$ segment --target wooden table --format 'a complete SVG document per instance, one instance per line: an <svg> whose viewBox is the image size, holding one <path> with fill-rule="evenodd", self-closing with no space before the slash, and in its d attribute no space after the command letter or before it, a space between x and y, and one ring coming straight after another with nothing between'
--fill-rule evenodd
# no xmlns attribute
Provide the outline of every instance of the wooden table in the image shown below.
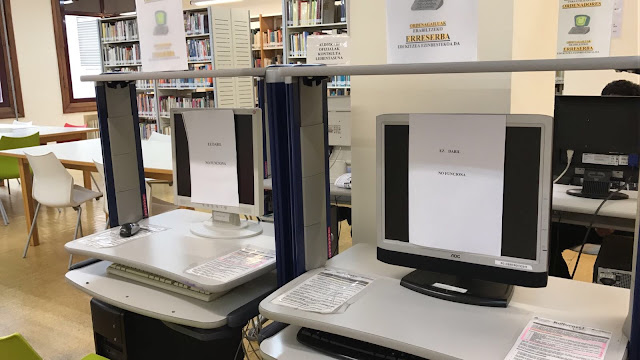
<svg viewBox="0 0 640 360"><path fill-rule="evenodd" d="M61 162L65 168L83 171L84 187L91 188L90 172L97 172L94 161L102 162L102 149L100 139L86 140L17 149L12 150L0 151L0 156L14 157L18 159L26 220L27 232L28 232L33 220L35 209L32 193L32 179L28 162L25 154L34 155L42 155L50 153L54 153ZM142 141L143 162L145 166L145 176L152 179L173 181L171 144L153 141ZM40 245L36 226L33 233L32 246Z"/></svg>
<svg viewBox="0 0 640 360"><path fill-rule="evenodd" d="M37 132L40 132L40 142L43 146L50 142L61 142L81 140L86 140L89 133L97 132L100 130L96 128L81 128L65 127L43 126L11 125L12 124L0 124L0 136L22 137L31 135Z"/></svg>

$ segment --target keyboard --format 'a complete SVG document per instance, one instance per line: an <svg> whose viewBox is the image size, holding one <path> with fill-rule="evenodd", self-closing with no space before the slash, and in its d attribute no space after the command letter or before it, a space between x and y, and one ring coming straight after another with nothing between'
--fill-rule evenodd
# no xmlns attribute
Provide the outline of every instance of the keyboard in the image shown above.
<svg viewBox="0 0 640 360"><path fill-rule="evenodd" d="M159 288L187 296L204 301L209 302L225 294L226 293L213 293L194 287L142 270L120 264L112 263L107 269L108 273Z"/></svg>
<svg viewBox="0 0 640 360"><path fill-rule="evenodd" d="M338 359L349 360L427 360L427 359L370 343L338 335L316 330L305 328L301 328L297 335L297 340L302 344L328 355Z"/></svg>

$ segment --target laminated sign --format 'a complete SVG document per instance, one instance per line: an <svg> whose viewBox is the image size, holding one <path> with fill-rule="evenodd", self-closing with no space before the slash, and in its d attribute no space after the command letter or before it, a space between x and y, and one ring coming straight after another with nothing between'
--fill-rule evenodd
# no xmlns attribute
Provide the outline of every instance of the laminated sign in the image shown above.
<svg viewBox="0 0 640 360"><path fill-rule="evenodd" d="M595 1L591 0L561 0L560 2L558 31L557 58L598 57L605 57L610 55L610 46L612 34L614 2L610 0Z"/></svg>
<svg viewBox="0 0 640 360"><path fill-rule="evenodd" d="M387 0L387 53L388 63L417 63L477 61L478 14L478 0Z"/></svg>

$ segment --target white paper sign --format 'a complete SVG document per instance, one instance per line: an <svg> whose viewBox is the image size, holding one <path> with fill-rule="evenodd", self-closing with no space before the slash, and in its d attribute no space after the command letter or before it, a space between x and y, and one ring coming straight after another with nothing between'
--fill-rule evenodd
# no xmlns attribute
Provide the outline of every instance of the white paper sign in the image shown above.
<svg viewBox="0 0 640 360"><path fill-rule="evenodd" d="M457 1L453 0L387 0L387 63L418 63L477 61L478 15L478 0Z"/></svg>
<svg viewBox="0 0 640 360"><path fill-rule="evenodd" d="M603 0L599 1L587 0L560 0L559 11L558 37L557 48L557 58L598 57L604 57L609 56L612 32L613 6L613 0Z"/></svg>
<svg viewBox="0 0 640 360"><path fill-rule="evenodd" d="M409 138L409 243L432 248L494 256L501 256L506 122L506 115L457 115L415 114L410 116Z"/></svg>
<svg viewBox="0 0 640 360"><path fill-rule="evenodd" d="M623 18L623 8L624 0L614 0L613 18L612 27L612 38L617 38L621 37L622 32Z"/></svg>
<svg viewBox="0 0 640 360"><path fill-rule="evenodd" d="M181 0L136 0L137 25L139 34L142 68L144 72L184 70L188 70L184 23Z"/></svg>
<svg viewBox="0 0 640 360"><path fill-rule="evenodd" d="M236 140L233 110L225 110L217 109L205 111L188 111L183 113L184 120L188 141L191 178L191 200L196 203L215 205L238 207L239 201L237 171Z"/></svg>
<svg viewBox="0 0 640 360"><path fill-rule="evenodd" d="M528 323L511 350L504 360L604 360L611 337L610 332L573 324L536 317Z"/></svg>
<svg viewBox="0 0 640 360"><path fill-rule="evenodd" d="M226 282L265 267L275 264L276 258L275 251L270 250L266 250L248 247L241 249L229 254L189 269L185 272L210 279Z"/></svg>
<svg viewBox="0 0 640 360"><path fill-rule="evenodd" d="M349 65L351 57L349 43L350 37L347 35L313 35L307 37L307 63L312 64L343 65Z"/></svg>

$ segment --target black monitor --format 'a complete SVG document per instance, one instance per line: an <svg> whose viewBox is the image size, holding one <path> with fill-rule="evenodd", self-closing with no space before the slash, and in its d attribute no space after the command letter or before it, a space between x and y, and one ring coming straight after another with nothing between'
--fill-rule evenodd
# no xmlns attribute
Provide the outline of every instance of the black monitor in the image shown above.
<svg viewBox="0 0 640 360"><path fill-rule="evenodd" d="M628 184L632 190L637 189L638 154L640 154L640 97L596 96L557 96L555 103L553 164L553 175L559 184L582 186L585 183L585 189L569 192L573 195L597 198L607 198L610 188ZM573 155L569 164L571 150Z"/></svg>
<svg viewBox="0 0 640 360"><path fill-rule="evenodd" d="M544 287L547 283L547 257L551 185L551 165L552 121L551 117L532 115L504 115L507 123L505 145L501 253L496 256L475 253L471 251L455 251L417 245L415 241L410 241L409 206L411 201L428 202L433 199L410 197L409 166L410 127L409 122L410 115L383 115L378 117L377 139L378 163L378 259L383 262L418 269L402 279L401 285L424 294L452 301L485 306L506 307L513 291L513 285L532 287ZM459 207L465 207L464 203L448 204L442 204L443 211L454 211ZM466 242L485 241L479 233L477 238L462 240ZM429 237L431 232L426 231L419 236ZM483 121L482 115L474 115L478 121ZM455 187L441 191L456 192ZM458 226L467 226L464 221ZM423 219L426 224L431 219Z"/></svg>

